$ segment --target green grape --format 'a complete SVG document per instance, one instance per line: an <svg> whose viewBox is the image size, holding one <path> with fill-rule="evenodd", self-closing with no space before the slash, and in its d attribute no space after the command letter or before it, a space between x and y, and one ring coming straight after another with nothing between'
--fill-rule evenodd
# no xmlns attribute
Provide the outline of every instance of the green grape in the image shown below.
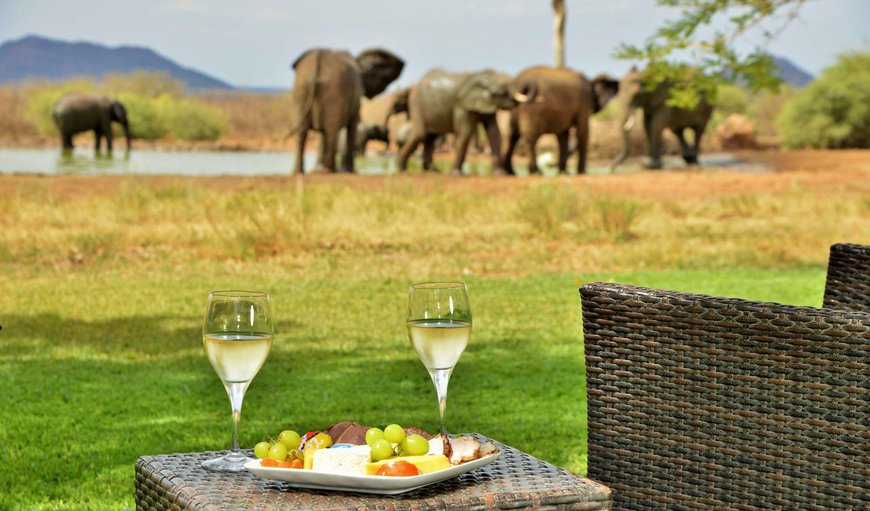
<svg viewBox="0 0 870 511"><path fill-rule="evenodd" d="M367 430L365 437L366 444L370 446L377 441L384 438L384 432L378 428L371 428Z"/></svg>
<svg viewBox="0 0 870 511"><path fill-rule="evenodd" d="M254 450L255 456L259 459L263 459L269 455L269 451L272 445L267 442L263 441L256 444Z"/></svg>
<svg viewBox="0 0 870 511"><path fill-rule="evenodd" d="M392 443L400 443L405 437L405 433L403 428L397 424L389 424L384 430L384 435L387 440Z"/></svg>
<svg viewBox="0 0 870 511"><path fill-rule="evenodd" d="M277 442L269 448L268 457L269 457L278 461L285 461L287 456L287 449L285 445L281 442Z"/></svg>
<svg viewBox="0 0 870 511"><path fill-rule="evenodd" d="M403 455L410 456L418 456L427 454L429 451L429 441L420 435L414 434L409 436L408 436L403 440L401 444Z"/></svg>
<svg viewBox="0 0 870 511"><path fill-rule="evenodd" d="M388 440L382 438L374 442L371 446L371 457L373 461L380 461L388 458L393 455L393 450L392 446Z"/></svg>
<svg viewBox="0 0 870 511"><path fill-rule="evenodd" d="M300 436L297 432L290 430L286 430L281 432L278 438L278 441L284 444L287 449L290 450L298 448L301 442Z"/></svg>

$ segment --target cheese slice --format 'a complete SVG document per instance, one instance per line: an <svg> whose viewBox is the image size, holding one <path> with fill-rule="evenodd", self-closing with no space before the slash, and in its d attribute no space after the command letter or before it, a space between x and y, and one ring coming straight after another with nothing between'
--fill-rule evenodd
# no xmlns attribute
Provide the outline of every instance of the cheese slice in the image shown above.
<svg viewBox="0 0 870 511"><path fill-rule="evenodd" d="M449 460L444 455L430 455L411 456L402 456L389 458L385 460L366 464L365 473L369 475L375 475L380 467L387 463L400 460L408 462L416 466L423 474L433 472L451 467Z"/></svg>
<svg viewBox="0 0 870 511"><path fill-rule="evenodd" d="M370 463L370 448L367 446L353 446L355 447L317 449L313 451L311 469L315 471L327 472L336 474L355 475L366 475L366 465Z"/></svg>

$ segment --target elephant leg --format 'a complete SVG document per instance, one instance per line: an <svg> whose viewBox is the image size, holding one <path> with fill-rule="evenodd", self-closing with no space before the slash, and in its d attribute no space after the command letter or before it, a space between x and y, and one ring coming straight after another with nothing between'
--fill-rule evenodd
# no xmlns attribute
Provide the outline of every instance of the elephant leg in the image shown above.
<svg viewBox="0 0 870 511"><path fill-rule="evenodd" d="M502 137L494 114L492 117L487 119L484 123L491 152L491 165L493 174L504 174L506 172L502 165L501 152L501 141Z"/></svg>
<svg viewBox="0 0 870 511"><path fill-rule="evenodd" d="M502 166L507 173L512 175L515 174L512 162L512 157L520 137L518 129L514 126L512 126L508 139L508 144L504 154Z"/></svg>
<svg viewBox="0 0 870 511"><path fill-rule="evenodd" d="M692 159L691 154L692 149L686 141L685 134L686 136L686 128L681 128L673 130L679 142L681 149L681 154L683 158L687 165L691 165L690 160Z"/></svg>
<svg viewBox="0 0 870 511"><path fill-rule="evenodd" d="M462 168L474 129L476 129L476 123L469 123L465 123L460 125L458 132L456 135L456 153L453 166L452 175L462 175Z"/></svg>
<svg viewBox="0 0 870 511"><path fill-rule="evenodd" d="M560 173L565 173L567 170L567 162L569 150L568 151L569 130L564 131L564 132L557 134L558 150L558 169Z"/></svg>
<svg viewBox="0 0 870 511"><path fill-rule="evenodd" d="M336 147L338 136L337 131L325 129L323 132L321 158L321 166L332 172L336 172Z"/></svg>
<svg viewBox="0 0 870 511"><path fill-rule="evenodd" d="M357 119L353 119L346 127L346 137L344 149L342 157L342 163L341 170L347 172L354 172L354 154L356 147L356 128L358 123Z"/></svg>
<svg viewBox="0 0 870 511"><path fill-rule="evenodd" d="M651 115L649 119L647 130L647 136L649 144L649 151L650 161L648 167L650 169L662 169L661 155L662 149L662 137L664 126L664 116L660 115Z"/></svg>
<svg viewBox="0 0 870 511"><path fill-rule="evenodd" d="M107 153L111 154L113 150L113 133L111 125L105 127L104 134L106 140Z"/></svg>
<svg viewBox="0 0 870 511"><path fill-rule="evenodd" d="M587 116L577 123L576 127L577 149L578 156L577 169L577 174L584 174L586 171L586 167L588 154L589 132L589 121Z"/></svg>
<svg viewBox="0 0 870 511"><path fill-rule="evenodd" d="M407 162L410 156L415 152L418 145L424 141L425 135L415 130L412 130L405 143L400 150L397 163L399 171L403 171L407 170Z"/></svg>
<svg viewBox="0 0 870 511"><path fill-rule="evenodd" d="M95 148L95 152L98 153L101 151L101 146L102 132L100 128L96 128L92 131L94 132Z"/></svg>
<svg viewBox="0 0 870 511"><path fill-rule="evenodd" d="M302 126L299 130L297 140L296 160L294 166L294 174L303 175L304 171L303 166L304 153L308 130L307 126Z"/></svg>
<svg viewBox="0 0 870 511"><path fill-rule="evenodd" d="M693 126L692 129L694 133L694 139L693 143L690 147L690 150L688 154L684 154L684 159L688 165L699 165L698 159L701 141L706 126Z"/></svg>
<svg viewBox="0 0 870 511"><path fill-rule="evenodd" d="M423 144L424 144L423 151L423 161L422 165L424 170L431 170L433 163L433 155L435 146L438 136L437 134L428 134L424 137Z"/></svg>
<svg viewBox="0 0 870 511"><path fill-rule="evenodd" d="M71 151L74 149L73 142L73 138L71 133L61 133L62 148L67 151Z"/></svg>
<svg viewBox="0 0 870 511"><path fill-rule="evenodd" d="M522 137L524 143L528 146L529 156L529 173L531 174L540 172L539 171L537 160L537 151L536 146L539 136L536 134L523 134Z"/></svg>

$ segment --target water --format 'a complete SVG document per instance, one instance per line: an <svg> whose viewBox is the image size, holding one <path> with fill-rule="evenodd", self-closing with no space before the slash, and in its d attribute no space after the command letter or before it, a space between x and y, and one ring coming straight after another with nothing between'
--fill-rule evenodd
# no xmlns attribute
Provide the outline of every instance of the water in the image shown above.
<svg viewBox="0 0 870 511"><path fill-rule="evenodd" d="M92 149L77 149L70 155L63 155L59 149L34 149L0 148L0 173L48 174L55 175L103 175L126 174L151 175L288 175L292 173L295 156L289 152L249 152L133 150L127 155L122 151L115 151L111 157L104 154L96 156ZM356 159L357 173L365 175L376 175L391 174L395 172L395 158L391 156L360 158ZM314 168L317 159L316 154L306 154L304 162L306 169Z"/></svg>
<svg viewBox="0 0 870 511"><path fill-rule="evenodd" d="M62 155L59 149L34 149L0 148L0 173L46 174L55 175L102 175L125 174L150 175L240 175L245 176L268 175L288 175L292 173L295 156L289 152L160 151L148 150L133 150L126 157L124 151L116 151L113 156L95 156L93 149L80 148L70 155ZM742 159L728 153L711 153L700 156L701 168L708 167L724 168L737 172L766 172L772 170L753 161ZM389 175L397 173L395 155L375 156L357 157L355 164L358 175ZM488 162L466 162L463 171L470 175L488 175L490 170ZM640 159L634 158L619 167L617 173L641 172ZM681 169L685 166L680 157L666 156L663 161L667 169ZM607 174L610 170L600 162L591 162L586 171L590 174ZM305 169L313 169L317 159L316 154L305 154ZM542 166L543 176L557 176L556 167ZM436 160L436 167L446 172L450 165L449 161ZM518 176L528 176L527 167L515 164ZM419 167L419 160L411 159L411 168ZM575 171L569 161L569 174Z"/></svg>

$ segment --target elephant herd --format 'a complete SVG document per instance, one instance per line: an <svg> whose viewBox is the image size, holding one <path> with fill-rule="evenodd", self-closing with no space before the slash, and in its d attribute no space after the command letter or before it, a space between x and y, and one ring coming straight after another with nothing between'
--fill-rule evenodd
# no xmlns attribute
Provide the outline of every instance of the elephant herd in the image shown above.
<svg viewBox="0 0 870 511"><path fill-rule="evenodd" d="M452 133L455 142L454 173L459 175L470 143L482 126L491 153L493 174L514 174L512 157L520 140L529 148L529 172L538 172L536 144L541 135L554 134L558 143L558 170L566 173L569 154L573 149L578 153L577 174L586 172L590 117L615 98L620 107L620 122L624 146L611 168L625 160L628 152L630 130L636 108L642 108L650 168L661 168L662 137L665 127L677 135L686 164L697 164L700 140L712 113L712 105L702 100L695 109L687 110L668 105L669 85L663 82L652 88L643 82L643 73L633 67L620 82L602 74L590 80L580 72L563 68L532 66L513 77L490 70L474 72L453 72L439 68L428 71L413 87L383 93L401 75L404 61L384 48L367 49L354 58L349 52L318 48L306 51L292 65L296 78L291 97L291 133L297 134L295 173L304 173L302 156L310 130L322 134L318 166L327 170L353 172L355 152L363 152L369 140L390 141L389 120L394 115L406 113L408 120L395 138L400 144L397 163L400 171L406 170L409 157L423 144L423 169L431 169L436 140ZM120 123L126 131L128 150L130 142L129 125L123 104L102 97L73 95L61 99L52 111L65 150L72 149L72 134L93 129L98 150L101 136L106 138L108 149L112 149L111 121ZM685 136L686 129L695 132L690 143ZM340 163L336 166L336 153L341 152Z"/></svg>
<svg viewBox="0 0 870 511"><path fill-rule="evenodd" d="M555 134L558 144L558 170L565 173L571 147L578 152L577 173L585 173L589 135L589 118L617 96L621 107L624 148L614 164L624 161L628 148L628 133L635 108L642 108L651 168L661 168L662 132L667 127L678 137L686 164L696 164L700 141L713 108L703 100L694 110L685 110L667 105L669 91L667 83L650 89L643 84L641 72L633 68L620 82L602 74L591 80L581 73L568 69L537 66L526 69L514 77L490 70L474 72L453 72L441 68L431 69L411 88L382 93L400 74L404 66L403 60L385 49L369 49L354 57L343 51L312 49L294 61L295 83L293 91L293 132L297 134L297 154L303 154L309 130L322 133L319 166L330 171L354 172L354 153L363 152L369 140L390 141L388 120L394 115L406 112L408 120L396 138L400 146L397 162L399 171L406 171L409 157L423 144L423 169L431 169L436 141L449 133L455 137L453 173L459 175L470 143L482 126L490 149L493 172L497 174L514 174L512 158L518 142L523 141L530 153L529 172L537 172L536 142L544 134ZM342 129L345 135L340 165L336 165L336 154ZM302 158L296 158L295 172L304 172ZM499 111L505 112L509 121L501 124L496 116ZM695 133L690 144L684 135L687 128Z"/></svg>

